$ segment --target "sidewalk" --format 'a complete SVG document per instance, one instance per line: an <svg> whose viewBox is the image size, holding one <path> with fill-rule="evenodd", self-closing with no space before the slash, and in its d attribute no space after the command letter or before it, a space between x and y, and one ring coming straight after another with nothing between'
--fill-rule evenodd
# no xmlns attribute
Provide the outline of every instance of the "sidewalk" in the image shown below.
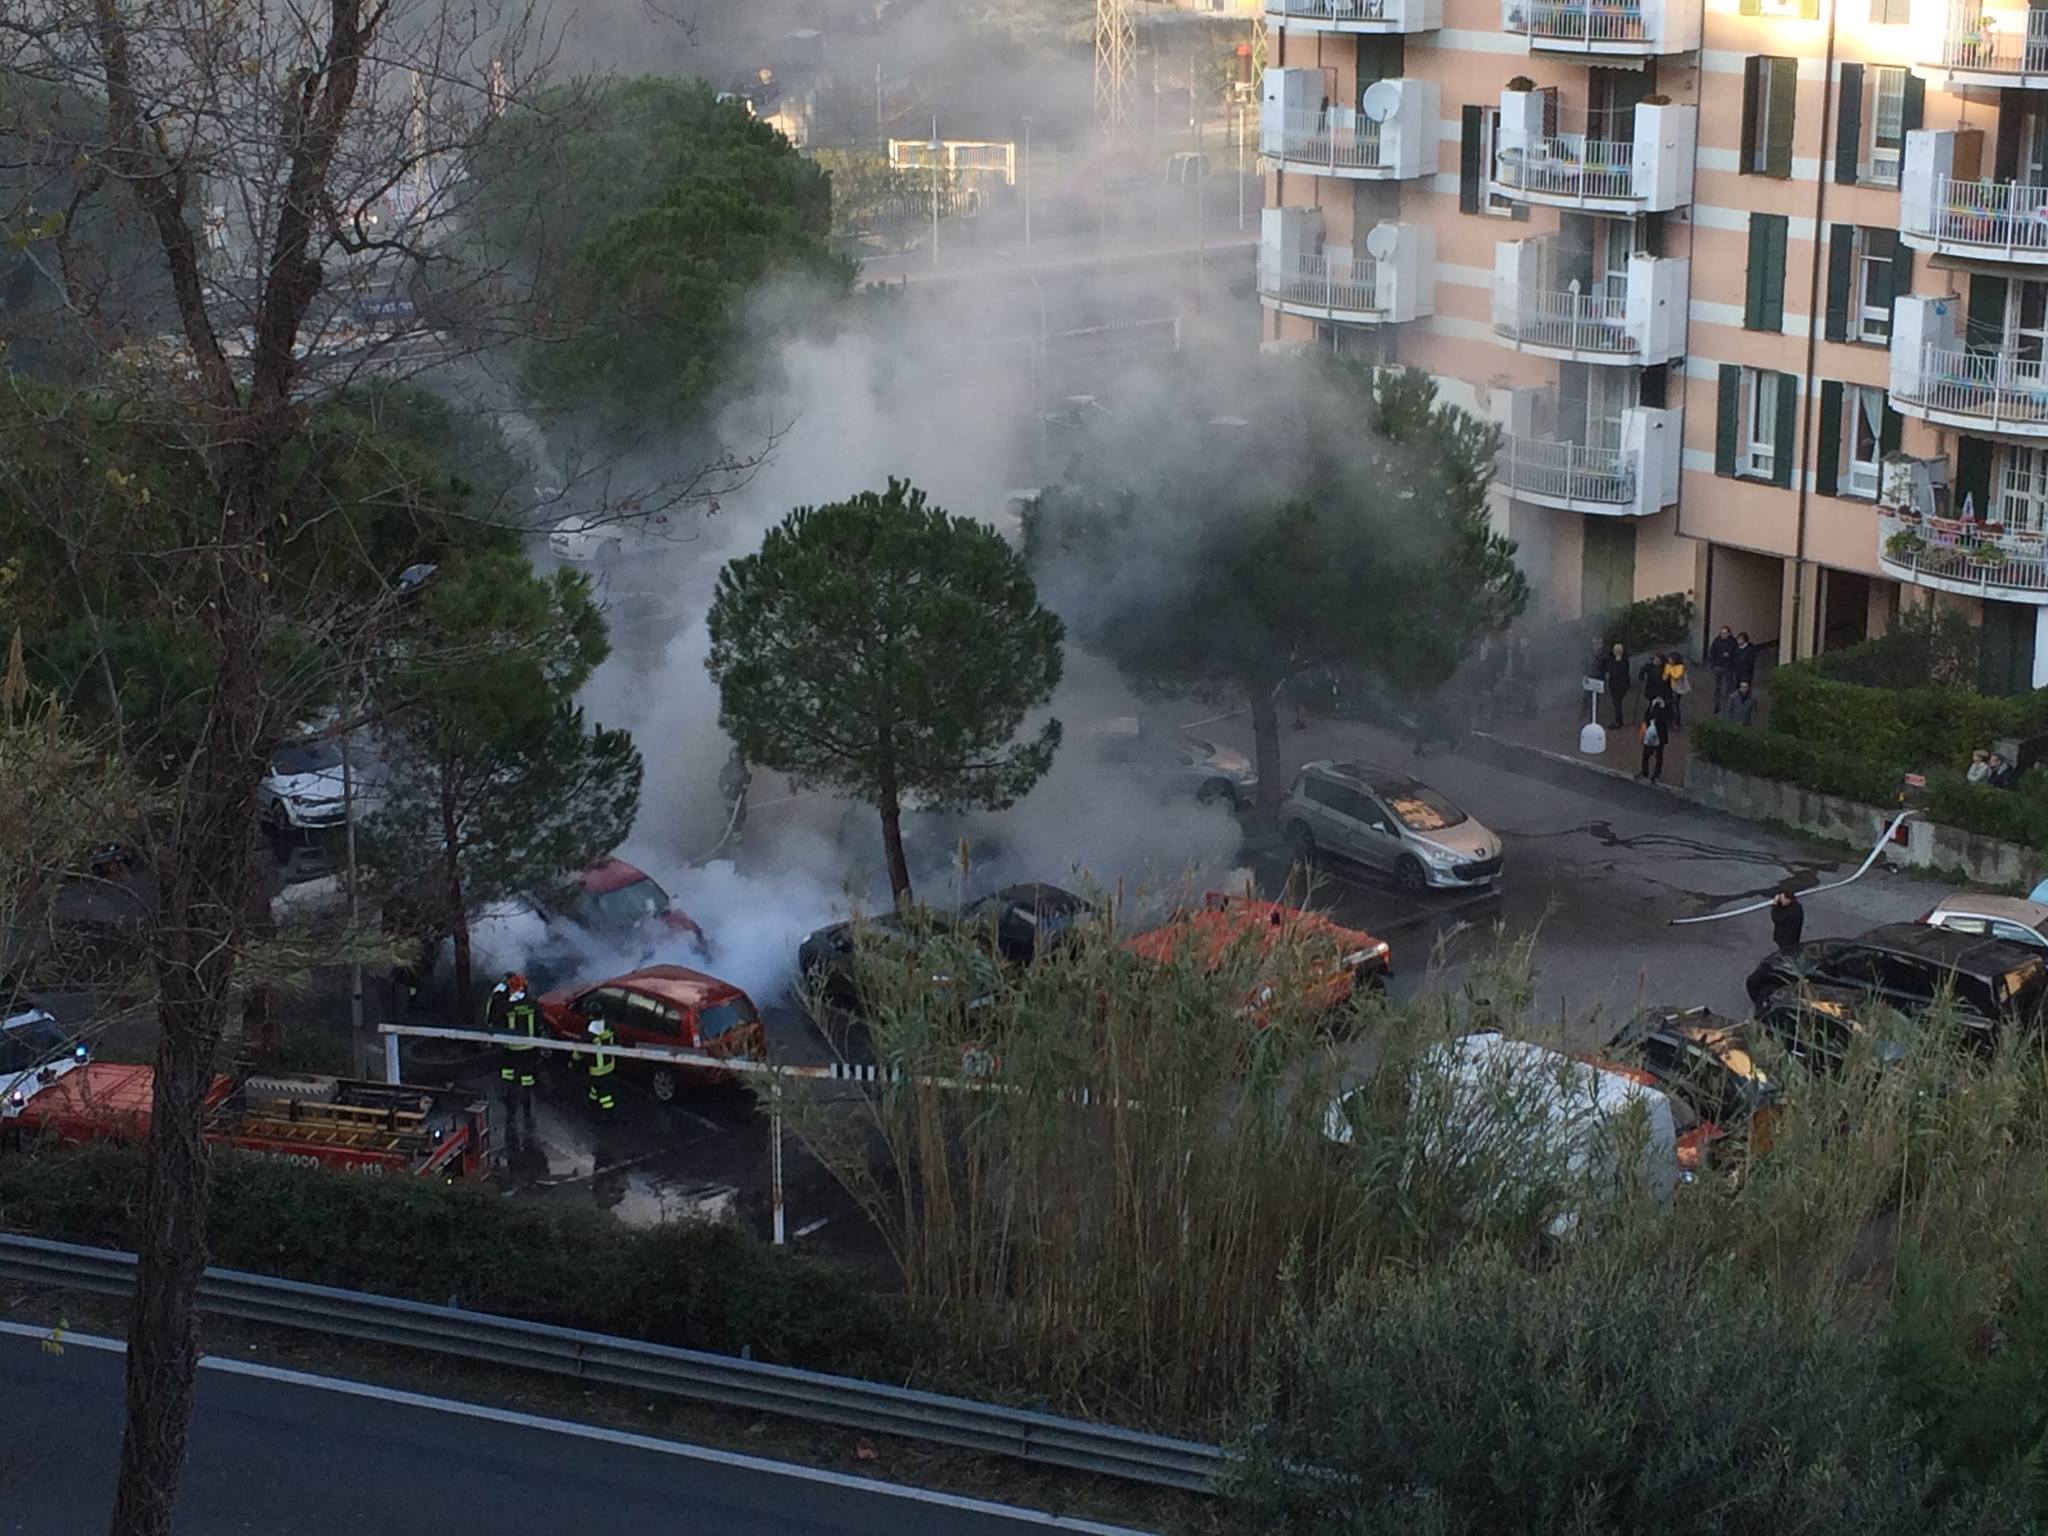
<svg viewBox="0 0 2048 1536"><path fill-rule="evenodd" d="M1600 721L1606 732L1606 751L1595 755L1580 751L1580 733L1588 719L1584 693L1568 701L1554 697L1542 701L1533 715L1523 718L1501 709L1491 713L1482 732L1496 740L1567 759L1632 780L1643 766L1640 733L1642 699L1633 693L1625 701L1626 725L1617 729L1610 724L1613 715L1605 698L1600 700ZM1712 715L1713 699L1710 685L1683 700L1683 723L1673 734L1663 756L1662 783L1682 790L1690 749L1692 721Z"/></svg>

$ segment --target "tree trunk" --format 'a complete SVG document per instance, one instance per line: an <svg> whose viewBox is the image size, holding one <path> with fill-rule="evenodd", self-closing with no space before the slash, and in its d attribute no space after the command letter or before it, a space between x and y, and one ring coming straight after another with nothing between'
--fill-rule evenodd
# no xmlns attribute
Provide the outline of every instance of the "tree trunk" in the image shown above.
<svg viewBox="0 0 2048 1536"><path fill-rule="evenodd" d="M453 794L444 775L441 800L449 931L452 938L452 962L459 1020L467 1027L474 1027L479 1021L475 1000L471 936L467 917L460 861L460 830L457 822Z"/></svg>
<svg viewBox="0 0 2048 1536"><path fill-rule="evenodd" d="M912 887L902 841L899 803L893 786L885 786L878 799L892 899L899 905L912 895Z"/></svg>
<svg viewBox="0 0 2048 1536"><path fill-rule="evenodd" d="M1280 752L1280 730L1275 686L1260 684L1249 689L1250 709L1254 733L1257 782L1256 805L1261 818L1271 821L1277 814L1284 791Z"/></svg>

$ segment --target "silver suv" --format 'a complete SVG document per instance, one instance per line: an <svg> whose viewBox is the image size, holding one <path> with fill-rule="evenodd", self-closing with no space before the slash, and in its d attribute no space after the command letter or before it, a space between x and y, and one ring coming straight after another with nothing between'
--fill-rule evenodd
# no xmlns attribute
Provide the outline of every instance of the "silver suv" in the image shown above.
<svg viewBox="0 0 2048 1536"><path fill-rule="evenodd" d="M1322 854L1393 874L1404 890L1419 891L1431 887L1470 888L1487 886L1501 874L1502 850L1499 838L1431 788L1406 775L1355 762L1321 761L1304 764L1282 804L1280 821L1296 858L1305 861Z"/></svg>

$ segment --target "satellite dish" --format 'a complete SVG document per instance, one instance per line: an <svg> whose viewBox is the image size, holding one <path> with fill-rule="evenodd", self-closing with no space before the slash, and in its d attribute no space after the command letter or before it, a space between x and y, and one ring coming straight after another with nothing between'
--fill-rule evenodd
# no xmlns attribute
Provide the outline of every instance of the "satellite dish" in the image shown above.
<svg viewBox="0 0 2048 1536"><path fill-rule="evenodd" d="M1398 109L1401 93L1398 84L1392 80L1380 80L1367 87L1360 99L1360 110L1367 119L1375 123L1382 123L1390 119Z"/></svg>
<svg viewBox="0 0 2048 1536"><path fill-rule="evenodd" d="M1399 244L1398 224L1390 221L1384 221L1371 228L1366 237L1365 244L1368 254L1376 260L1389 260L1394 256Z"/></svg>

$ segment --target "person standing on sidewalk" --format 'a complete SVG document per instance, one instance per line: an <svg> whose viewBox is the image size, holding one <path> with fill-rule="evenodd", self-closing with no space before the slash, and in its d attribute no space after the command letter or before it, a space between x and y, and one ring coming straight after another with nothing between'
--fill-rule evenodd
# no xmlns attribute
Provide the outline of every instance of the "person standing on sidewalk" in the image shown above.
<svg viewBox="0 0 2048 1536"><path fill-rule="evenodd" d="M1734 692L1726 701L1725 718L1738 726L1749 727L1754 725L1757 703L1750 684L1746 681L1738 684Z"/></svg>
<svg viewBox="0 0 2048 1536"><path fill-rule="evenodd" d="M1771 907L1771 919L1773 940L1778 953L1791 954L1802 940L1804 916L1803 907L1791 890L1781 889L1774 898Z"/></svg>
<svg viewBox="0 0 2048 1536"><path fill-rule="evenodd" d="M1642 753L1638 777L1661 783L1665 752L1670 732L1671 702L1667 694L1660 690L1652 693L1645 701L1641 731Z"/></svg>
<svg viewBox="0 0 2048 1536"><path fill-rule="evenodd" d="M1709 646L1707 658L1712 675L1714 688L1714 713L1720 714L1737 688L1736 669L1738 644L1730 626L1723 625Z"/></svg>
<svg viewBox="0 0 2048 1536"><path fill-rule="evenodd" d="M1666 654L1662 677L1671 705L1671 732L1676 733L1682 726L1683 699L1691 692L1692 685L1682 653L1675 651Z"/></svg>
<svg viewBox="0 0 2048 1536"><path fill-rule="evenodd" d="M1735 679L1738 684L1747 683L1754 685L1757 665L1757 648L1753 645L1747 632L1738 632L1736 636L1736 652Z"/></svg>
<svg viewBox="0 0 2048 1536"><path fill-rule="evenodd" d="M1630 664L1624 645L1618 640L1612 643L1610 654L1605 658L1596 674L1604 680L1612 712L1612 727L1618 729L1626 726L1626 703L1630 690Z"/></svg>

